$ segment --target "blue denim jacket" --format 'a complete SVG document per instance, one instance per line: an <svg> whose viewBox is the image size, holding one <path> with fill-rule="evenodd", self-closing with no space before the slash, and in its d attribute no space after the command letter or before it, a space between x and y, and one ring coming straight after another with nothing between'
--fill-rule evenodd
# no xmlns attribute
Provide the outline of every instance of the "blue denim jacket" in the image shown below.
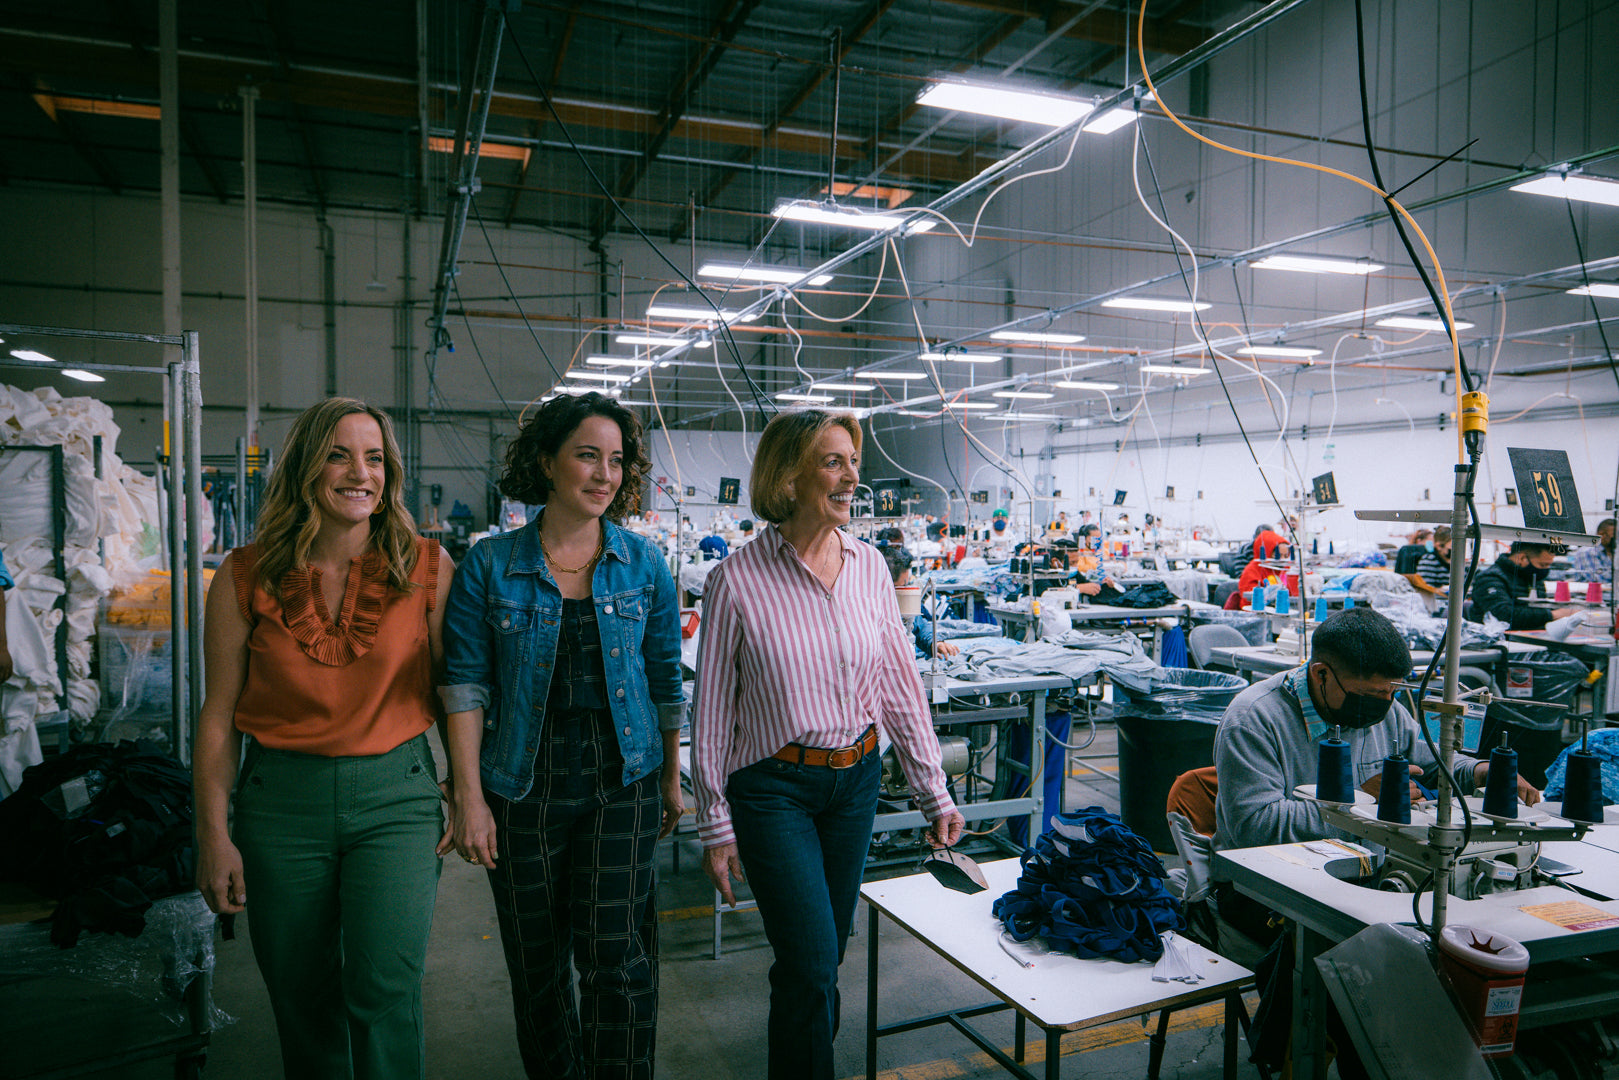
<svg viewBox="0 0 1619 1080"><path fill-rule="evenodd" d="M563 598L541 555L537 518L521 530L488 538L475 545L457 570L446 603L443 629L446 669L441 693L448 713L484 709L481 773L485 788L506 799L521 799L532 787L534 762L556 655ZM685 704L681 677L678 596L663 557L653 543L604 519L603 555L593 570L592 591L600 630L608 699L623 760L625 785L648 775L663 763L661 731L679 728L684 718Z"/></svg>

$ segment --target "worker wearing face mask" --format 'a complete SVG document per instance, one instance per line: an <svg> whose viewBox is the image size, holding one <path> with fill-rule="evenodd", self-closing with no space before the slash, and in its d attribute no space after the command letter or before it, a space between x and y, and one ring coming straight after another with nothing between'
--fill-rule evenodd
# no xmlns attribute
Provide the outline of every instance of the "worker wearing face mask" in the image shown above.
<svg viewBox="0 0 1619 1080"><path fill-rule="evenodd" d="M1398 752L1411 762L1413 774L1428 772L1437 781L1437 764L1410 713L1394 699L1397 682L1411 674L1412 661L1405 641L1389 619L1366 606L1334 613L1314 631L1309 663L1266 679L1240 693L1226 711L1216 734L1214 755L1218 778L1216 847L1223 849L1270 845L1348 835L1326 824L1318 805L1295 794L1296 786L1317 783L1319 744L1337 726L1350 747L1354 784L1374 797L1379 791L1384 758ZM1454 775L1464 794L1483 786L1489 763L1457 756ZM1541 793L1519 777L1519 796L1527 806L1539 801ZM1422 796L1413 785L1413 798Z"/></svg>
<svg viewBox="0 0 1619 1080"><path fill-rule="evenodd" d="M1541 585L1554 559L1553 551L1548 545L1514 541L1508 553L1500 556L1493 565L1477 573L1469 595L1470 607L1466 617L1481 623L1487 614L1506 623L1511 630L1539 630L1553 620L1573 614L1581 609L1573 607L1550 609L1531 605L1526 602L1532 592L1544 594Z"/></svg>

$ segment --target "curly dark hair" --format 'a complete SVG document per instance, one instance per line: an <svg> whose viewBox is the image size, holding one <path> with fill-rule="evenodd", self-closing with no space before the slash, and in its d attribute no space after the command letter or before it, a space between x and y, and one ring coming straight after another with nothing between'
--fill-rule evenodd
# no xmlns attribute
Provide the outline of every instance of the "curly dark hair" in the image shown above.
<svg viewBox="0 0 1619 1080"><path fill-rule="evenodd" d="M650 467L640 418L617 401L596 391L580 395L560 394L541 406L522 426L507 450L505 468L498 486L507 497L531 505L546 503L551 488L541 466L542 457L555 455L580 424L589 416L602 416L615 422L621 431L623 446L622 482L605 515L618 524L640 508L642 483Z"/></svg>

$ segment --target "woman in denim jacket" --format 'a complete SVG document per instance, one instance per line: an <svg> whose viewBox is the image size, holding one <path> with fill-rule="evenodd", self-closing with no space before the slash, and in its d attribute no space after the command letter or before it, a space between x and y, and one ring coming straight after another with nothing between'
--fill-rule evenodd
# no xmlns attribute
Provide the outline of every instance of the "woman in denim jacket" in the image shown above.
<svg viewBox="0 0 1619 1080"><path fill-rule="evenodd" d="M653 858L657 840L671 831L683 810L676 746L684 709L679 663L678 601L669 571L655 546L613 523L636 508L647 461L639 419L611 398L593 393L553 397L524 425L509 450L500 488L511 499L545 506L523 530L488 538L472 548L449 593L445 614L445 699L452 750L454 823L443 844L489 871L512 988L520 1049L529 1077L652 1077L657 984ZM574 1004L572 969L579 972L579 1005Z"/></svg>

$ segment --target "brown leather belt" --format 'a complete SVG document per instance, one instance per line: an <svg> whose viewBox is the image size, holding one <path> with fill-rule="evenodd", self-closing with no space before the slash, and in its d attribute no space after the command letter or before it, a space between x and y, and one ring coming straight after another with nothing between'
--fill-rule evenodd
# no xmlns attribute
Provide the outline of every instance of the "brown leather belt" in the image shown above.
<svg viewBox="0 0 1619 1080"><path fill-rule="evenodd" d="M844 769L851 767L860 761L867 755L875 752L879 744L876 727L872 724L857 742L849 746L833 749L808 747L795 743L789 743L774 754L774 758L797 764Z"/></svg>

